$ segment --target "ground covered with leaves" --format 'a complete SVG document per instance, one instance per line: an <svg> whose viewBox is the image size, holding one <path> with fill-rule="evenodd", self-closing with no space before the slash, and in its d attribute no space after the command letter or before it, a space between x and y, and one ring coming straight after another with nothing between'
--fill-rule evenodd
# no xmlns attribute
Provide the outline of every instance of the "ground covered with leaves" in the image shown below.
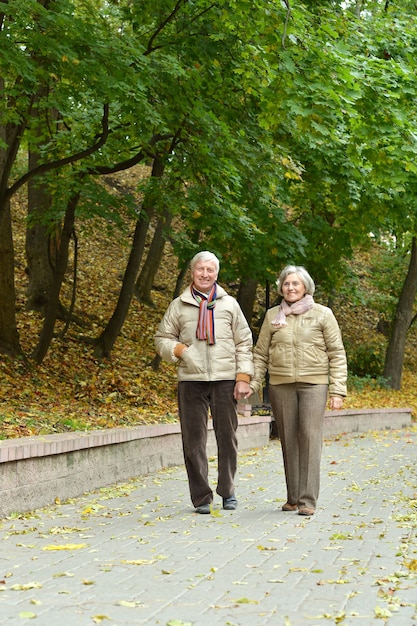
<svg viewBox="0 0 417 626"><path fill-rule="evenodd" d="M4 554L0 586L1 612L3 624L55 624L163 624L167 626L189 626L197 624L304 626L359 626L416 625L417 616L417 557L416 428L341 435L324 441L320 496L315 517L307 518L280 510L285 498L285 479L279 442L273 440L268 446L239 451L238 492L239 505L236 511L224 511L216 493L210 515L196 515L190 499L184 467L171 468L101 489L30 513L9 515L0 525L0 539ZM213 456L209 464L210 483L216 480L217 464Z"/></svg>
<svg viewBox="0 0 417 626"><path fill-rule="evenodd" d="M77 321L72 323L63 338L56 337L43 363L37 366L30 358L13 359L1 357L0 362L0 438L14 438L30 435L159 423L177 420L175 367L162 362L156 372L150 365L155 355L153 337L158 323L171 299L177 276L176 260L168 245L152 291L153 307L133 299L128 316L109 360L99 361L93 355L92 340L100 335L115 307L128 254L134 224L127 219L125 231L104 231L101 224L80 228L78 232L78 270L75 315ZM412 338L407 351L402 390L394 391L377 385L372 378L351 379L345 408L411 407L417 416L417 381L415 351ZM21 197L15 208L17 314L22 347L28 356L35 347L42 323L41 314L25 309L27 281L24 252L24 209L25 199ZM370 310L354 307L346 301L335 303L334 310L339 320L347 347L367 342L372 334L378 339L376 314ZM69 271L63 292L63 303L68 304L71 295L72 275ZM61 320L56 327L57 335L65 325ZM258 314L262 313L262 302L258 302Z"/></svg>

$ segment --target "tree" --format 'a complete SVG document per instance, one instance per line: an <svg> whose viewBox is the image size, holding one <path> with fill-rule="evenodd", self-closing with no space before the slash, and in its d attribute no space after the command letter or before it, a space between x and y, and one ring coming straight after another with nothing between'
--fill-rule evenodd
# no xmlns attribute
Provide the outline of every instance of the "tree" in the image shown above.
<svg viewBox="0 0 417 626"><path fill-rule="evenodd" d="M413 319L413 304L414 306L417 290L417 242L416 237L413 237L412 242L409 267L400 295L396 309L390 338L386 354L383 375L393 389L400 389L407 333Z"/></svg>
<svg viewBox="0 0 417 626"><path fill-rule="evenodd" d="M157 186L157 181L154 185L148 187L148 191L144 198L135 229L132 245L119 296L114 312L101 335L95 340L95 353L97 357L102 358L109 357L113 346L119 334L128 311L134 293L136 280L145 246L145 240L150 220L155 211L154 198L152 193L153 186ZM153 182L158 180L163 176L164 168L164 162L155 155L152 171ZM172 145L172 149L174 149L175 141Z"/></svg>
<svg viewBox="0 0 417 626"><path fill-rule="evenodd" d="M2 76L0 102L0 135L2 139L0 159L0 207L2 279L0 285L3 305L0 320L0 346L13 353L19 353L20 349L14 306L15 299L13 273L14 269L14 257L11 230L10 200L19 189L36 177L72 165L91 173L94 163L94 156L105 154L104 146L110 137L117 142L123 134L126 155L126 128L121 129L118 103L124 100L127 87L130 91L130 116L137 114L137 106L146 117L146 102L138 80L138 71L143 65L142 55L127 36L121 39L118 29L111 30L112 21L91 11L88 2L72 3L66 0L48 1L10 0L3 3L0 18L0 40ZM49 218L55 224L60 215L59 202L65 206L73 196L73 191L69 188L75 176L68 170L68 182L57 192L51 179L49 186L56 212L52 217L50 213L40 223L45 229ZM20 154L25 149L37 157L29 162L29 168L22 172ZM49 124L49 111L58 111L59 123ZM45 206L36 211L39 215L47 213ZM110 119L111 102L115 112ZM111 85L107 78L112 75Z"/></svg>
<svg viewBox="0 0 417 626"><path fill-rule="evenodd" d="M144 0L140 3L90 3L86 0L29 1L9 0L4 6L0 35L3 90L0 102L2 149L0 208L6 218L2 242L5 267L2 300L13 303L13 249L7 203L20 187L40 177L50 204L37 212L57 224L79 188L73 183L81 176L83 183L73 221L98 216L105 220L113 218L99 178L145 161L162 166L162 175L145 184L129 261L116 308L103 334L96 339L96 354L108 356L126 316L141 263L149 219L171 219L182 226L171 237L181 267L202 247L213 249L222 259L222 279L246 286L272 281L281 265L290 261L306 263L327 293L343 288L343 265L356 246L367 240L370 232L394 227L413 232L415 217L405 197L414 192L416 143L413 138L416 87L412 5L394 11L392 3L368 2L279 3L269 0L249 4L244 0L228 1ZM5 305L0 327L0 344L18 348L14 306ZM142 268L149 278L154 276L162 244L156 239ZM36 159L25 172L18 158L27 149ZM245 308L248 318L250 313L252 297ZM392 41L392 28L400 35ZM50 125L52 110L58 117Z"/></svg>
<svg viewBox="0 0 417 626"><path fill-rule="evenodd" d="M3 309L0 318L0 344L13 353L20 353L14 306L15 299L14 284L14 255L11 228L10 200L18 190L35 176L81 160L99 150L106 141L108 134L108 105L96 107L90 118L89 133L78 133L75 129L76 116L70 121L68 116L73 99L67 97L70 84L74 91L84 85L79 100L88 101L93 93L84 87L89 81L93 64L96 72L93 84L101 74L103 80L103 54L93 62L85 52L84 35L95 33L97 42L106 42L105 51L109 42L104 33L85 16L82 20L71 13L71 5L64 0L55 2L44 0L37 2L9 0L3 3L0 18L1 71L3 78L0 85L0 135L2 140L0 148L0 239L2 243L0 252L2 276L0 297L2 301L9 303ZM42 146L44 150L37 165L22 174L19 161L20 150L27 145L32 153L38 152ZM46 126L42 133L39 126L45 118L42 114L52 108L59 111L64 120L57 131ZM99 138L94 139L100 118L102 127ZM45 136L50 129L52 133L47 142ZM105 102L108 98L102 91L101 97ZM77 112L80 103L73 108L73 113ZM36 101L36 116L32 114ZM106 52L107 60L113 58ZM77 133L80 141L76 144Z"/></svg>
<svg viewBox="0 0 417 626"><path fill-rule="evenodd" d="M167 208L159 219L158 219L147 257L143 265L135 286L135 293L138 300L150 306L154 306L152 299L151 292L156 274L162 258L165 244L172 221L172 214Z"/></svg>

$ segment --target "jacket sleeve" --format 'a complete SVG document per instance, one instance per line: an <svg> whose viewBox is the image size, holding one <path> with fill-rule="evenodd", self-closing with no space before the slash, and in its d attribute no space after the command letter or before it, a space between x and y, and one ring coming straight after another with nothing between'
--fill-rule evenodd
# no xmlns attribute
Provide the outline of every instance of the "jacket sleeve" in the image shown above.
<svg viewBox="0 0 417 626"><path fill-rule="evenodd" d="M253 376L254 372L253 361L253 341L252 332L242 311L239 304L235 302L234 338L236 353L236 379L249 382Z"/></svg>
<svg viewBox="0 0 417 626"><path fill-rule="evenodd" d="M347 395L347 361L341 333L338 323L332 311L329 308L326 320L323 330L323 334L329 361L329 396L335 396L333 395L344 397Z"/></svg>
<svg viewBox="0 0 417 626"><path fill-rule="evenodd" d="M271 337L270 326L270 315L268 311L262 325L254 351L254 376L251 382L251 387L255 393L259 393L262 390L265 377L268 367Z"/></svg>
<svg viewBox="0 0 417 626"><path fill-rule="evenodd" d="M173 300L170 304L158 326L155 336L155 343L156 351L163 360L170 362L175 362L179 360L174 354L174 349L179 342L180 330L178 322L177 300Z"/></svg>

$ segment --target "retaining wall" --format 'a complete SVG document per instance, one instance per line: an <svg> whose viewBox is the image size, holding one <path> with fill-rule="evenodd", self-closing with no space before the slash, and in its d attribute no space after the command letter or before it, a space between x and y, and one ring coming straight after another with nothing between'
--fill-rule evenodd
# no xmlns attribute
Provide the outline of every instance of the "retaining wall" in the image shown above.
<svg viewBox="0 0 417 626"><path fill-rule="evenodd" d="M178 423L150 426L143 426L20 438L0 441L0 519L13 513L21 513L52 504L58 498L62 501L102 487L183 463L180 427ZM238 440L240 451L268 445L270 430L270 416L265 416L239 417ZM208 452L210 456L216 453L215 439L211 421L209 421Z"/></svg>
<svg viewBox="0 0 417 626"><path fill-rule="evenodd" d="M178 423L158 425L29 437L0 441L0 518L50 505L58 498L62 501L96 489L183 463L180 427ZM412 409L398 409L343 410L325 413L324 437L345 433L384 429L401 429L412 425ZM240 450L263 447L269 443L271 419L269 415L252 415L239 418L238 437ZM208 454L216 455L216 444L211 422L209 422Z"/></svg>

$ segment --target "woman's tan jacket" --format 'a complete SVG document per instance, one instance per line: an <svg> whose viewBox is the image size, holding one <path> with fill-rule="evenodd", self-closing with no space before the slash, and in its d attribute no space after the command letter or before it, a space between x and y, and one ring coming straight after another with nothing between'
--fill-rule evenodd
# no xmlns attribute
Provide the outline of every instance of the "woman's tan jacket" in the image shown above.
<svg viewBox="0 0 417 626"><path fill-rule="evenodd" d="M252 333L237 301L217 284L217 296L214 312L215 344L209 346L206 341L195 338L199 313L199 305L192 295L190 286L177 298L172 301L159 325L155 337L156 350L163 359L169 362L178 362L178 381L202 381L243 380L249 382L253 374L253 344ZM176 351L180 344L187 346L186 350ZM182 357L178 359L174 354L174 351Z"/></svg>
<svg viewBox="0 0 417 626"><path fill-rule="evenodd" d="M312 309L300 315L290 315L286 316L287 325L277 329L272 323L278 312L279 307L274 307L267 311L254 352L255 374L250 386L257 392L261 390L266 372L269 372L269 383L273 385L298 382L317 384L329 384L329 396L346 396L347 365L346 356L338 323L330 308L314 303Z"/></svg>

